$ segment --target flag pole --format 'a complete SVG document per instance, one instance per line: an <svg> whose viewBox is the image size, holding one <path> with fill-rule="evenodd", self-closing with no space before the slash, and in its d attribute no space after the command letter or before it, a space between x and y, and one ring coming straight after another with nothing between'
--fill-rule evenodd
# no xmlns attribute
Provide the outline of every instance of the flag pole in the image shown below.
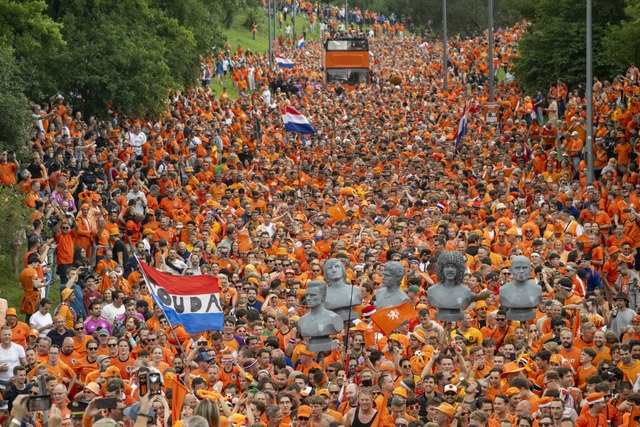
<svg viewBox="0 0 640 427"><path fill-rule="evenodd" d="M167 320L170 329L176 342L181 354L186 361L187 356L180 342L171 322L170 322L162 304L159 302L159 298L154 292L149 284L149 280L145 273L140 260L136 254L134 256L140 267L141 272L144 279L156 305L160 307L164 315Z"/></svg>
<svg viewBox="0 0 640 427"><path fill-rule="evenodd" d="M348 347L350 332L350 328L352 317L353 308L352 310L351 305L353 298L353 294L355 286L351 286L351 290L349 302L349 313L348 318L346 322L345 345L345 353L346 357L345 360L347 365L345 370L347 381L349 380L349 371L348 367L349 359Z"/></svg>

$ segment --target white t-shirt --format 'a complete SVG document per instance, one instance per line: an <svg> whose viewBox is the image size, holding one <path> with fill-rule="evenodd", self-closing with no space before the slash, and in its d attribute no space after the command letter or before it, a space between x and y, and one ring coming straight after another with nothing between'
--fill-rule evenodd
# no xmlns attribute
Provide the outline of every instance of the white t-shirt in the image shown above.
<svg viewBox="0 0 640 427"><path fill-rule="evenodd" d="M117 316L121 314L125 313L125 306L121 304L120 308L117 308L111 303L104 306L101 313L102 317L108 319L110 323L114 323Z"/></svg>
<svg viewBox="0 0 640 427"><path fill-rule="evenodd" d="M13 370L15 366L21 366L20 359L25 357L25 351L23 347L15 343L11 343L11 347L7 349L3 348L0 344L0 366L6 363L9 365L9 369L6 371L0 372L0 381L9 381L13 375Z"/></svg>
<svg viewBox="0 0 640 427"><path fill-rule="evenodd" d="M52 325L53 321L50 313L46 313L45 315L41 314L40 311L36 311L30 318L29 323L39 329L43 327L48 325ZM41 331L39 333L44 336L52 329L48 328Z"/></svg>

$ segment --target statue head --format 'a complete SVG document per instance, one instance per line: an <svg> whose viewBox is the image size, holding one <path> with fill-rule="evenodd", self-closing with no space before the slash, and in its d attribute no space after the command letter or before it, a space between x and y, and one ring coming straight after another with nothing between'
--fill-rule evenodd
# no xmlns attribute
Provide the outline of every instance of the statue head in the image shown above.
<svg viewBox="0 0 640 427"><path fill-rule="evenodd" d="M329 283L334 283L339 282L346 283L346 270L342 262L335 258L331 258L325 262L324 267L324 276L325 280Z"/></svg>
<svg viewBox="0 0 640 427"><path fill-rule="evenodd" d="M509 269L514 278L516 282L524 282L531 278L532 269L530 260L525 256L514 256L511 261L511 265Z"/></svg>
<svg viewBox="0 0 640 427"><path fill-rule="evenodd" d="M323 281L311 281L307 283L306 294L306 304L309 308L313 308L319 306L323 304L325 300L327 291L327 284Z"/></svg>
<svg viewBox="0 0 640 427"><path fill-rule="evenodd" d="M438 281L440 284L447 282L446 277L444 273L445 267L450 266L454 267L456 270L455 283L460 285L463 281L466 268L466 259L464 255L457 251L443 251L438 258L437 262L436 271Z"/></svg>
<svg viewBox="0 0 640 427"><path fill-rule="evenodd" d="M382 285L387 288L395 286L399 286L405 274L405 267L399 262L395 261L391 261L386 263L383 268L383 274Z"/></svg>

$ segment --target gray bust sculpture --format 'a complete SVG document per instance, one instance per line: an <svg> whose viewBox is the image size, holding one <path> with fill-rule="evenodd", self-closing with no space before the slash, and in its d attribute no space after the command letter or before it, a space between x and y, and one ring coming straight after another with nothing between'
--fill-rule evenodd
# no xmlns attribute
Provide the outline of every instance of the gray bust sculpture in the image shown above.
<svg viewBox="0 0 640 427"><path fill-rule="evenodd" d="M343 321L357 319L358 315L350 307L362 305L362 298L360 288L347 284L346 279L346 270L341 261L335 258L331 258L324 263L324 278L328 286L325 303L324 304L325 308L334 312L340 316Z"/></svg>
<svg viewBox="0 0 640 427"><path fill-rule="evenodd" d="M400 289L400 285L405 273L405 268L400 262L394 261L386 263L383 268L382 287L381 289L377 291L375 298L375 304L377 308L393 307L401 304L406 301L412 302L410 298L405 292Z"/></svg>
<svg viewBox="0 0 640 427"><path fill-rule="evenodd" d="M436 320L447 322L454 322L464 320L464 314L463 310L467 308L471 301L471 290L463 284L463 280L466 267L466 259L464 255L456 251L443 251L438 258L436 269L439 284L428 288L428 297L429 305L438 309L434 316Z"/></svg>
<svg viewBox="0 0 640 427"><path fill-rule="evenodd" d="M344 323L341 317L337 314L326 309L323 305L327 294L327 286L325 282L321 281L311 281L307 284L306 293L306 304L311 310L299 319L297 323L298 328L302 337L312 337L307 345L307 349L314 352L323 351L329 351L337 347L337 343L331 340L329 336L340 333L344 328Z"/></svg>
<svg viewBox="0 0 640 427"><path fill-rule="evenodd" d="M506 314L507 319L522 321L533 319L536 317L534 310L540 303L542 298L542 290L540 286L534 282L531 278L532 269L530 260L524 256L517 256L512 259L510 271L514 278L514 280L500 287L500 305L508 310Z"/></svg>

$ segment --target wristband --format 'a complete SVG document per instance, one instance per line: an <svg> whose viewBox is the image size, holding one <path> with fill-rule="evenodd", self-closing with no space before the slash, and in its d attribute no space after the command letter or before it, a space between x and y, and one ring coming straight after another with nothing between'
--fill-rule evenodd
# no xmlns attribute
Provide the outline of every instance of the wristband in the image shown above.
<svg viewBox="0 0 640 427"><path fill-rule="evenodd" d="M138 416L142 416L147 418L149 419L154 418L151 415L143 413L138 413Z"/></svg>
<svg viewBox="0 0 640 427"><path fill-rule="evenodd" d="M15 418L13 418L10 423L10 424L14 424L18 426L21 426L21 421Z"/></svg>

